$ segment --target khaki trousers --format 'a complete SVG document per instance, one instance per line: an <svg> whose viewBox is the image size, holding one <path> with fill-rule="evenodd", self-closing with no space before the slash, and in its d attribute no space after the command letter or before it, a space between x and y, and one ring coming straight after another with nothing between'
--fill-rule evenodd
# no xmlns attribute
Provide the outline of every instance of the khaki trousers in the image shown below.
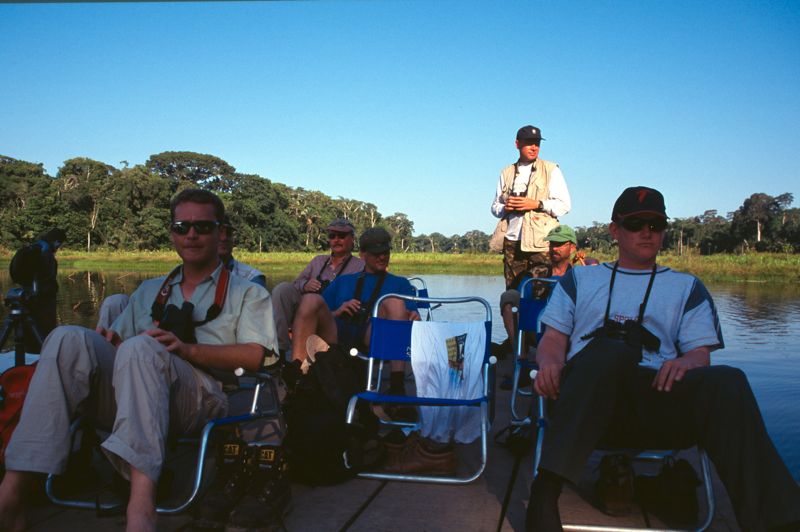
<svg viewBox="0 0 800 532"><path fill-rule="evenodd" d="M129 478L129 464L157 482L165 456L165 442L170 431L185 434L197 433L209 419L226 415L227 399L218 382L179 357L170 353L154 339L142 335L129 338L116 349L101 336L93 331L78 326L63 326L57 328L47 337L23 407L20 421L6 450L6 468L10 470L60 474L65 470L70 450L69 426L81 414L90 415L99 427L110 429L112 434L102 443L102 449L123 477Z"/></svg>

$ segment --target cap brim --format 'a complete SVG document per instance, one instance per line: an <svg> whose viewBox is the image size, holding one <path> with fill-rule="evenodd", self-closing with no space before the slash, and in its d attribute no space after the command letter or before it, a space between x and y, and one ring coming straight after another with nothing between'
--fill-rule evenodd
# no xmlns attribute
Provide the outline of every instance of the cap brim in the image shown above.
<svg viewBox="0 0 800 532"><path fill-rule="evenodd" d="M665 220L669 218L666 214L656 211L650 211L644 210L646 211L637 211L629 213L623 215L618 213L617 216L620 219L624 219L636 216L646 215L650 215L661 218Z"/></svg>
<svg viewBox="0 0 800 532"><path fill-rule="evenodd" d="M381 253L392 250L390 245L376 245L374 246L370 246L366 248L362 250L368 252L373 253Z"/></svg>

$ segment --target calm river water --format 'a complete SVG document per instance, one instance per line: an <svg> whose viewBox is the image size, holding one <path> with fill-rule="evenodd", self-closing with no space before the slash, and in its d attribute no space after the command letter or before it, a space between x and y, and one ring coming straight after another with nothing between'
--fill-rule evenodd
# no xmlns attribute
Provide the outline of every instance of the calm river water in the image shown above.
<svg viewBox="0 0 800 532"><path fill-rule="evenodd" d="M711 355L714 363L739 367L747 373L762 410L768 430L794 477L800 482L800 362L800 286L793 284L772 285L759 283L708 285L719 310L726 348ZM120 273L68 272L60 275L59 322L94 327L97 309L102 298L115 293L131 293L142 280L153 275L136 272ZM501 276L424 275L431 295L445 297L473 295L485 298L494 308L493 339L499 342L505 338L497 307L499 294L503 287ZM0 289L4 295L12 284L4 268L0 273ZM480 312L471 316L453 314L453 318L481 318ZM287 278L270 278L267 283L270 287Z"/></svg>

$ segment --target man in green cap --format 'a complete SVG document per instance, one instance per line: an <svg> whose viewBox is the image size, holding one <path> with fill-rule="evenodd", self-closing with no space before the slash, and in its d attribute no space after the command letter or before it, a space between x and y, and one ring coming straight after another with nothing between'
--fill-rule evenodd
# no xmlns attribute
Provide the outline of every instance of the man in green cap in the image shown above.
<svg viewBox="0 0 800 532"><path fill-rule="evenodd" d="M575 264L583 265L592 263L597 264L596 260L584 258L584 254L577 251L577 237L574 229L569 226L562 224L552 229L545 238L549 245L549 252L550 266L547 277L561 277ZM517 289L528 275L517 278L511 288L501 294L500 303L501 313L508 338L502 345L502 351L510 351L512 339L514 334L514 325L512 307L519 307L520 293Z"/></svg>

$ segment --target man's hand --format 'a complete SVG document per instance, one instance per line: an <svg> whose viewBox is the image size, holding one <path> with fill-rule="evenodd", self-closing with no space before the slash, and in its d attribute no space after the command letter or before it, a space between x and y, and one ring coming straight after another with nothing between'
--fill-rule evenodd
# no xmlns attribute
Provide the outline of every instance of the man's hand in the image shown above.
<svg viewBox="0 0 800 532"><path fill-rule="evenodd" d="M539 367L534 383L534 390L539 395L551 399L557 399L560 388L561 373L564 368L569 337L565 334L551 328L547 328L537 349L536 361Z"/></svg>
<svg viewBox="0 0 800 532"><path fill-rule="evenodd" d="M529 211L539 209L541 206L541 201L525 197L514 196L510 196L506 199L505 208L508 211Z"/></svg>
<svg viewBox="0 0 800 532"><path fill-rule="evenodd" d="M337 309L332 313L336 317L340 317L344 314L348 316L353 316L359 310L361 306L361 302L357 299L352 299L347 301L346 301Z"/></svg>
<svg viewBox="0 0 800 532"><path fill-rule="evenodd" d="M308 280L303 287L303 291L306 293L318 293L322 285L316 278Z"/></svg>
<svg viewBox="0 0 800 532"><path fill-rule="evenodd" d="M94 330L102 336L109 342L116 347L120 345L122 341L121 337L119 336L117 332L111 329L106 329L102 327L98 327Z"/></svg>
<svg viewBox="0 0 800 532"><path fill-rule="evenodd" d="M142 334L152 337L165 347L168 351L181 357L189 361L189 344L186 344L176 336L173 332L157 328L144 331Z"/></svg>
<svg viewBox="0 0 800 532"><path fill-rule="evenodd" d="M701 347L686 353L681 357L664 362L652 382L652 386L659 391L670 392L675 381L681 381L687 371L694 368L706 366L710 365L710 350L706 347Z"/></svg>

